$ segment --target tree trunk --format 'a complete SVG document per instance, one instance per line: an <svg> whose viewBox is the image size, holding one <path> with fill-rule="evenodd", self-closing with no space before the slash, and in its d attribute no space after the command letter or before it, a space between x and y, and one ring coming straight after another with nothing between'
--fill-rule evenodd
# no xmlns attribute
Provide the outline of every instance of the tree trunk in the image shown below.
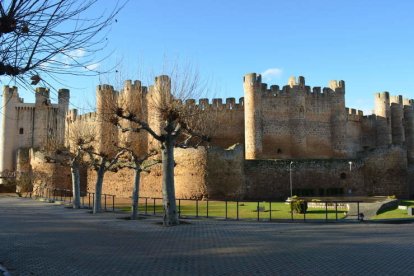
<svg viewBox="0 0 414 276"><path fill-rule="evenodd" d="M133 201L132 202L132 207L131 220L137 220L138 208L139 193L140 177L141 169L138 167L139 168L135 168L134 185L134 187L132 197Z"/></svg>
<svg viewBox="0 0 414 276"><path fill-rule="evenodd" d="M105 170L105 164L103 161L103 164L101 164L97 172L97 178L95 188L94 203L93 210L93 214L95 214L99 212L101 212L101 199L103 182Z"/></svg>
<svg viewBox="0 0 414 276"><path fill-rule="evenodd" d="M163 219L164 226L169 226L178 225L179 223L178 215L176 205L175 195L174 176L174 164L175 166L174 157L174 144L172 135L168 135L165 142L163 143L162 154L162 189L163 197L164 217L164 221Z"/></svg>
<svg viewBox="0 0 414 276"><path fill-rule="evenodd" d="M81 207L80 204L80 177L79 166L78 162L74 161L71 167L72 183L72 190L73 196L72 205L74 209L78 209Z"/></svg>

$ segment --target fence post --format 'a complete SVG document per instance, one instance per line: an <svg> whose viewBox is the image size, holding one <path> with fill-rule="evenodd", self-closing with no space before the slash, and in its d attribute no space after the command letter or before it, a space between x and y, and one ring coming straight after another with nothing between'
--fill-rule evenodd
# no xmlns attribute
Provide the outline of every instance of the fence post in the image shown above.
<svg viewBox="0 0 414 276"><path fill-rule="evenodd" d="M107 199L106 201L107 196L108 195L104 194L104 201L105 207L105 211L107 211Z"/></svg>
<svg viewBox="0 0 414 276"><path fill-rule="evenodd" d="M293 210L292 201L290 201L291 216L291 218L292 222L294 219L293 214Z"/></svg>
<svg viewBox="0 0 414 276"><path fill-rule="evenodd" d="M357 201L357 219L359 222L360 218L359 214L360 212L360 207L359 209L360 205L359 207L359 201Z"/></svg>
<svg viewBox="0 0 414 276"><path fill-rule="evenodd" d="M207 198L206 207L206 217L209 218L209 201Z"/></svg>
<svg viewBox="0 0 414 276"><path fill-rule="evenodd" d="M338 215L337 202L335 202L335 210L336 218L336 222L338 219Z"/></svg>
<svg viewBox="0 0 414 276"><path fill-rule="evenodd" d="M148 198L145 198L145 215L147 215L147 204Z"/></svg>
<svg viewBox="0 0 414 276"><path fill-rule="evenodd" d="M270 214L268 215L270 215L269 220L271 223L272 219L272 209L271 204L272 204L270 200L269 202L269 210Z"/></svg>
<svg viewBox="0 0 414 276"><path fill-rule="evenodd" d="M91 199L90 201L91 194L92 193L88 192L88 208L92 207L90 205L90 203Z"/></svg>
<svg viewBox="0 0 414 276"><path fill-rule="evenodd" d="M225 202L225 218L227 221L227 210L228 212L227 208L227 205L228 203L226 199Z"/></svg>
<svg viewBox="0 0 414 276"><path fill-rule="evenodd" d="M94 207L95 199L95 193L92 193L92 209Z"/></svg>
<svg viewBox="0 0 414 276"><path fill-rule="evenodd" d="M305 209L303 214L304 216L304 222L306 222L306 210Z"/></svg>
<svg viewBox="0 0 414 276"><path fill-rule="evenodd" d="M198 218L198 210L199 212L198 207L199 207L198 204L198 200L196 197L196 218Z"/></svg>
<svg viewBox="0 0 414 276"><path fill-rule="evenodd" d="M237 220L239 220L239 201L237 200L236 202L237 206L236 210L237 214Z"/></svg>
<svg viewBox="0 0 414 276"><path fill-rule="evenodd" d="M327 200L325 203L325 208L326 216L325 220L328 221L328 209Z"/></svg>
<svg viewBox="0 0 414 276"><path fill-rule="evenodd" d="M257 221L261 220L260 219L259 205L259 200L257 203Z"/></svg>
<svg viewBox="0 0 414 276"><path fill-rule="evenodd" d="M115 209L115 202L114 204L115 200L115 195L112 195L112 210L114 213Z"/></svg>
<svg viewBox="0 0 414 276"><path fill-rule="evenodd" d="M181 218L181 199L177 200L179 201L179 218Z"/></svg>
<svg viewBox="0 0 414 276"><path fill-rule="evenodd" d="M156 203L156 199L154 197L153 200L153 215L157 214L156 213L156 205L155 207Z"/></svg>

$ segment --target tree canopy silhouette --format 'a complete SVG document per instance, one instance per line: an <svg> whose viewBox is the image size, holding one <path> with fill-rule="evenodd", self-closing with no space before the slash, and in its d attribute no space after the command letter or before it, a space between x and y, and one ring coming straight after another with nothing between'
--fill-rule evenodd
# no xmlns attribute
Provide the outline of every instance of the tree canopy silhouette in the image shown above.
<svg viewBox="0 0 414 276"><path fill-rule="evenodd" d="M49 77L55 79L57 75L65 74L80 75L96 75L96 53L104 48L107 40L105 36L108 27L115 21L115 17L127 1L116 1L109 11L101 13L92 12L98 5L99 0L6 0L0 2L0 77L9 77L25 84L35 85Z"/></svg>

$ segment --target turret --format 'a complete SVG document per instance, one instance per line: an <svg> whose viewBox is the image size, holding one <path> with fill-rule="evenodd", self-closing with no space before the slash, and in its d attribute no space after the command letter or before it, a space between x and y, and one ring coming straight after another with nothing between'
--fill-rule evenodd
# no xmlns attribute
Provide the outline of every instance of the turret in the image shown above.
<svg viewBox="0 0 414 276"><path fill-rule="evenodd" d="M58 92L58 105L57 124L57 134L56 132L57 137L56 137L59 144L64 144L65 128L66 121L65 119L69 108L70 92L68 89L59 89Z"/></svg>
<svg viewBox="0 0 414 276"><path fill-rule="evenodd" d="M288 84L289 86L289 95L290 99L289 104L289 123L291 146L291 150L290 150L292 158L303 156L307 150L306 143L306 100L305 77L300 76L297 83L295 80L295 77L291 77Z"/></svg>
<svg viewBox="0 0 414 276"><path fill-rule="evenodd" d="M16 87L4 86L3 91L2 116L2 121L0 137L0 172L9 171L14 171L15 169L16 159L15 152L17 144L18 127L17 124L17 115L15 106L19 101L18 91ZM2 184L1 180L0 178L0 184Z"/></svg>
<svg viewBox="0 0 414 276"><path fill-rule="evenodd" d="M331 80L329 83L329 90L331 109L331 133L332 147L333 153L335 157L347 157L346 138L346 126L347 114L345 106L345 82L341 80L342 81Z"/></svg>
<svg viewBox="0 0 414 276"><path fill-rule="evenodd" d="M37 87L35 91L35 102L36 106L43 105L50 105L50 99L49 95L50 93L49 89L41 87Z"/></svg>
<svg viewBox="0 0 414 276"><path fill-rule="evenodd" d="M404 116L403 103L403 97L401 96L392 96L390 100L391 105L390 109L391 119L391 127L392 139L392 143L397 145L401 145L404 143L405 139L405 133L403 123Z"/></svg>
<svg viewBox="0 0 414 276"><path fill-rule="evenodd" d="M118 141L117 131L116 127L111 123L109 118L112 114L114 106L113 104L117 102L117 93L112 86L108 85L98 85L96 91L96 112L97 116L96 129L96 138L97 146L96 144L97 151L108 154L112 154L115 150L114 143Z"/></svg>
<svg viewBox="0 0 414 276"><path fill-rule="evenodd" d="M141 81L137 80L136 79L133 83L130 79L124 82L124 86L122 92L119 96L118 104L128 111L137 116L142 120L147 121L146 96L146 87L142 87ZM147 150L147 132L141 132L137 133L135 132L128 131L126 132L121 132L119 133L121 141L130 143L130 147L135 153L139 155L144 154ZM130 122L125 120L122 124L126 127L133 127L133 124Z"/></svg>
<svg viewBox="0 0 414 276"><path fill-rule="evenodd" d="M161 112L162 108L167 104L171 103L171 81L169 76L164 75L156 76L154 85L150 86L149 91L147 94L148 116L148 123L155 132L155 133L160 134L162 133L163 120ZM156 141L150 136L148 136L148 149L152 149L158 145L158 141ZM191 102L194 104L194 101Z"/></svg>
<svg viewBox="0 0 414 276"><path fill-rule="evenodd" d="M374 112L377 116L377 121L376 125L377 133L377 146L385 146L391 144L392 140L391 129L391 118L390 101L389 92L383 92L375 94L375 110Z"/></svg>
<svg viewBox="0 0 414 276"><path fill-rule="evenodd" d="M262 107L262 91L261 93L262 86L261 79L261 75L256 75L256 73L245 74L243 81L244 93L244 103L245 125L245 155L246 159L257 159L261 157L262 153Z"/></svg>
<svg viewBox="0 0 414 276"><path fill-rule="evenodd" d="M67 110L68 110L70 98L70 91L67 89L59 89L58 92L58 99L59 109L61 109L65 111L65 114Z"/></svg>
<svg viewBox="0 0 414 276"><path fill-rule="evenodd" d="M414 162L414 110L412 105L404 105L403 109L404 111L405 131L405 142L407 150L407 156L409 164Z"/></svg>

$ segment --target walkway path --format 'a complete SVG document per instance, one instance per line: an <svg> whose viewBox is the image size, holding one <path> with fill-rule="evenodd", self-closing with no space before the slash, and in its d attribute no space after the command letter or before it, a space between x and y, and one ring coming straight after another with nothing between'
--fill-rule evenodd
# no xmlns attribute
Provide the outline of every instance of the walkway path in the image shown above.
<svg viewBox="0 0 414 276"><path fill-rule="evenodd" d="M392 225L388 224L348 223L311 224L287 223L230 222L210 220L188 220L189 224L166 228L159 225L159 218L149 218L137 221L117 219L121 214L106 213L93 216L85 210L74 210L55 205L22 198L10 197L0 197L0 265L8 269L11 275L271 275L337 275L408 275L414 272L414 224Z"/></svg>

